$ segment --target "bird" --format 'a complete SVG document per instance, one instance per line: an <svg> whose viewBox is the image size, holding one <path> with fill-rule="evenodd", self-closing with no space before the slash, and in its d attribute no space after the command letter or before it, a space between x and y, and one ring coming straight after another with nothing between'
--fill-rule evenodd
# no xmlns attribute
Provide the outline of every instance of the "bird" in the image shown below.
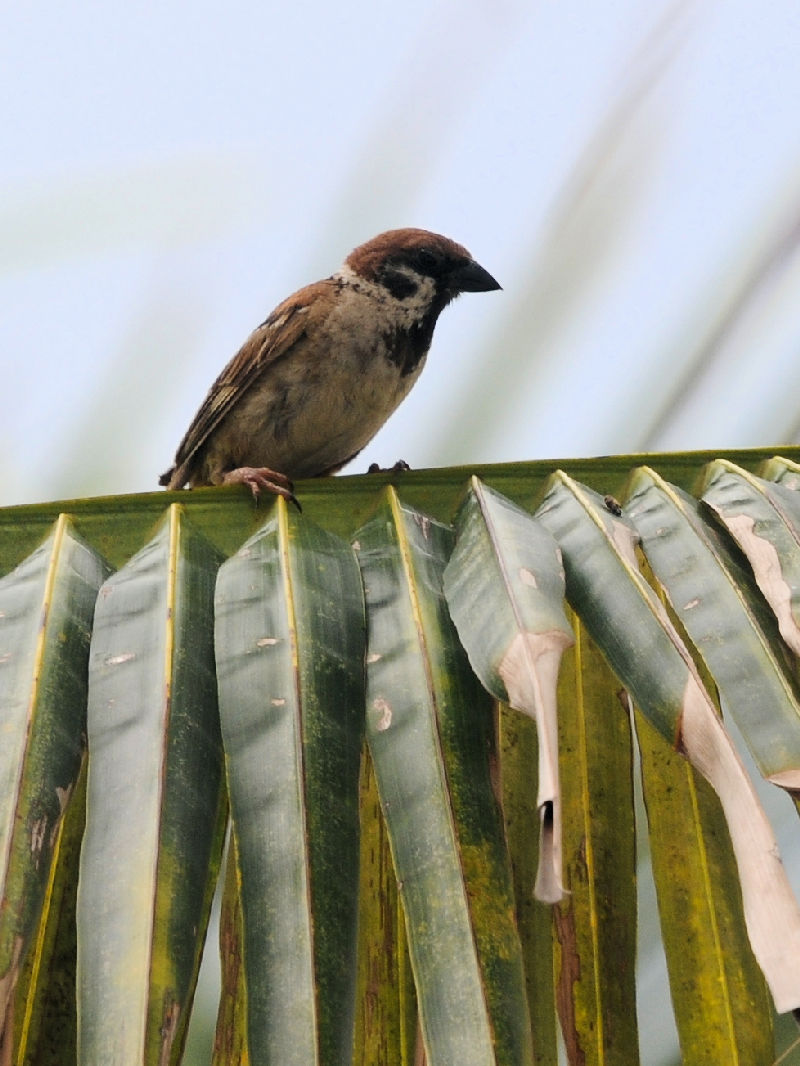
<svg viewBox="0 0 800 1066"><path fill-rule="evenodd" d="M294 480L332 475L358 455L409 392L422 371L440 312L460 293L498 290L502 287L463 246L439 234L413 227L386 231L355 248L333 275L302 288L283 301L250 335L213 384L178 447L172 466L158 480L170 490L237 483L248 485L257 502L261 490L295 501Z"/></svg>

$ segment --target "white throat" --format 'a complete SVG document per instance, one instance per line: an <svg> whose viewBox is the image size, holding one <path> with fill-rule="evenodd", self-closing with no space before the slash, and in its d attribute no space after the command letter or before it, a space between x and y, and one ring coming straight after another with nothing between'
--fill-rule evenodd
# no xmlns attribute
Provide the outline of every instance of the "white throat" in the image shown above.
<svg viewBox="0 0 800 1066"><path fill-rule="evenodd" d="M383 285L365 279L345 264L333 276L358 292L367 296L378 305L390 305L396 324L410 326L420 321L430 309L436 290L435 280L426 275L422 275L405 265L397 267L396 272L405 276L415 284L416 292L402 299L393 296Z"/></svg>

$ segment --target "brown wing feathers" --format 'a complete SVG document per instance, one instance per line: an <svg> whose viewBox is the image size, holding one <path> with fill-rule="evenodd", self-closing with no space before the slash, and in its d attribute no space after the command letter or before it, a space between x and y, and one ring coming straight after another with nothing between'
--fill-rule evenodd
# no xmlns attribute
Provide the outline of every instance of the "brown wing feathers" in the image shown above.
<svg viewBox="0 0 800 1066"><path fill-rule="evenodd" d="M253 384L268 366L287 354L303 336L306 328L306 312L310 303L319 296L317 290L328 283L320 282L301 290L278 306L265 322L255 330L214 382L178 448L173 466L160 477L159 483L178 490L189 480L198 453L212 432L220 423L232 406Z"/></svg>

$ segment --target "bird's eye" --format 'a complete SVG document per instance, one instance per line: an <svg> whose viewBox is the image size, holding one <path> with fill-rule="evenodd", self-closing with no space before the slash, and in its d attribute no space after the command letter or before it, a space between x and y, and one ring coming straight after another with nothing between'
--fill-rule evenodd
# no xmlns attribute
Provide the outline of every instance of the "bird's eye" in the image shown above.
<svg viewBox="0 0 800 1066"><path fill-rule="evenodd" d="M414 266L426 274L432 274L438 267L439 260L436 254L429 249L424 247L416 250L414 256Z"/></svg>

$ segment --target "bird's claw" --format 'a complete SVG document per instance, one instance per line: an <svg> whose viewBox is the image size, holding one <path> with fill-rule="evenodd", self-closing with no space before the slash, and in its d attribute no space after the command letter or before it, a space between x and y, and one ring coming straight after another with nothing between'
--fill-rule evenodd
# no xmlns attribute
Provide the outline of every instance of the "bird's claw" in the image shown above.
<svg viewBox="0 0 800 1066"><path fill-rule="evenodd" d="M289 478L278 472L265 467L240 467L226 473L223 477L223 484L244 484L249 487L257 504L262 490L282 497L296 506L299 512L303 510L293 491L293 484Z"/></svg>
<svg viewBox="0 0 800 1066"><path fill-rule="evenodd" d="M371 463L367 471L368 474L385 473L395 474L411 470L410 466L406 461L401 459L395 462L392 467L384 468L377 463Z"/></svg>

